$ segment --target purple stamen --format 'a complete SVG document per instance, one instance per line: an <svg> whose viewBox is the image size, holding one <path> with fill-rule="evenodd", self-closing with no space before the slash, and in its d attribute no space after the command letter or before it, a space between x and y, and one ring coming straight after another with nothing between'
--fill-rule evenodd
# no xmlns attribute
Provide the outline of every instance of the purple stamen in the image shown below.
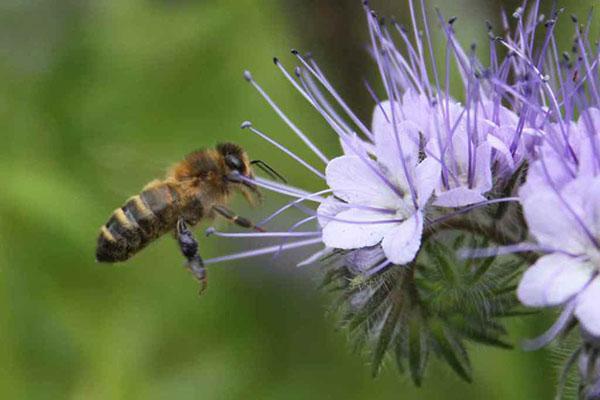
<svg viewBox="0 0 600 400"><path fill-rule="evenodd" d="M279 107L271 98L253 78L249 71L244 71L244 77L248 82L252 84L259 93L267 102L276 113L292 130L326 165L330 161L312 142L283 112Z"/></svg>
<svg viewBox="0 0 600 400"><path fill-rule="evenodd" d="M531 243L517 243L519 244L486 248L463 248L458 251L458 257L462 259L469 259L486 258L525 252L554 252L555 249Z"/></svg>
<svg viewBox="0 0 600 400"><path fill-rule="evenodd" d="M523 349L527 351L532 351L537 350L547 345L558 335L564 330L572 319L576 303L575 298L567 303L559 317L553 325L542 335L534 339L524 341L522 345Z"/></svg>
<svg viewBox="0 0 600 400"><path fill-rule="evenodd" d="M303 219L297 222L290 227L288 231L289 234L293 234L296 229L309 222L316 220L318 218L315 216L310 216L308 217ZM284 238L281 242L279 251L273 254L273 259L279 257L279 256L283 250L283 246L286 244L285 237ZM321 232L317 232L318 235L321 236Z"/></svg>
<svg viewBox="0 0 600 400"><path fill-rule="evenodd" d="M293 50L292 52L300 61L309 72L321 83L338 103L350 118L357 127L368 137L372 138L373 136L369 129L364 125L360 119L356 116L329 82L313 62L312 67L297 51Z"/></svg>
<svg viewBox="0 0 600 400"><path fill-rule="evenodd" d="M365 276L368 277L373 275L384 269L393 263L386 259L377 265L374 266L365 273Z"/></svg>
<svg viewBox="0 0 600 400"><path fill-rule="evenodd" d="M304 237L321 236L321 231L305 232L246 232L242 233L238 232L231 233L227 232L221 232L217 230L213 227L209 227L204 233L208 236L215 236L225 238L285 238Z"/></svg>
<svg viewBox="0 0 600 400"><path fill-rule="evenodd" d="M228 261L243 259L276 253L282 250L289 250L322 243L322 239L319 237L294 242L283 245L275 245L252 250L237 253L225 256L217 257L205 260L203 264L208 265Z"/></svg>
<svg viewBox="0 0 600 400"><path fill-rule="evenodd" d="M484 201L467 206L464 207L454 212L450 213L438 218L431 221L429 225L439 224L449 220L457 216L476 209L490 205L505 202L517 202L521 199L517 197L507 197L505 198L501 198L489 200Z"/></svg>
<svg viewBox="0 0 600 400"><path fill-rule="evenodd" d="M242 129L248 129L265 140L273 145L292 158L319 177L324 180L326 179L324 174L311 165L296 154L290 150L264 133L253 127L251 122L245 121L241 126Z"/></svg>
<svg viewBox="0 0 600 400"><path fill-rule="evenodd" d="M305 201L311 201L313 197L319 197L324 194L331 193L332 191L331 189L327 189L322 191L310 194L306 196L300 198L288 203L273 213L255 225L259 227L264 226L279 215L291 208Z"/></svg>

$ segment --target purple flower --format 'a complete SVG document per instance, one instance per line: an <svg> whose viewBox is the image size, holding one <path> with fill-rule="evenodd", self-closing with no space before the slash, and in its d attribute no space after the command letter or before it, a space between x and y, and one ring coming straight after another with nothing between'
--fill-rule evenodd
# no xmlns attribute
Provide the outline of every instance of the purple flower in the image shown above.
<svg viewBox="0 0 600 400"><path fill-rule="evenodd" d="M324 154L247 72L243 74L296 136L323 162L324 169L310 164L248 123L243 126L279 148L323 182L323 189L315 193L259 178L254 184L295 198L258 224L267 224L290 208L301 209L308 217L295 223L287 231L274 231L285 243L212 260L208 262L279 252L288 248L321 244L324 248L300 264L304 265L336 250L343 250L348 263L360 271L372 274L392 265L404 265L414 260L421 247L423 232L433 226L470 210L498 202L516 200L512 198L487 199L493 195L494 183L508 180L528 154L520 139L532 131L530 120L520 116L502 103L520 104L518 99L507 99L510 88L505 79L512 64L510 59L500 61L492 49L493 66L485 70L472 52L466 53L455 40L452 22L440 20L447 42L444 70L439 70L432 47L428 23L423 24L424 35L419 35L412 5L411 12L415 26L414 37L396 23L383 26L370 9L365 7L371 42L371 54L378 68L384 93L380 98L367 83L367 89L375 104L372 121L369 127L355 115L313 59L304 57L297 51L292 52L300 64L290 73L277 58L274 64L331 128L340 140L342 155L330 160ZM449 92L452 63L456 64L462 82L464 103L456 102ZM292 242L286 242L300 235L298 231L310 223L316 227L306 232L313 238ZM273 237L274 234L251 233L243 235L255 239ZM402 52L392 39L394 33L401 42ZM317 211L304 205L318 202ZM421 10L426 22L427 14L424 5Z"/></svg>
<svg viewBox="0 0 600 400"><path fill-rule="evenodd" d="M548 127L546 140L539 150L540 158L532 163L526 184L521 188L520 196L529 230L545 254L526 272L518 288L518 297L526 306L543 307L567 304L587 332L600 337L600 280L597 275L600 270L600 152L600 136L597 129L587 129L600 125L600 112L596 109L589 109L583 112L578 122L569 124L567 140L563 143L555 125Z"/></svg>
<svg viewBox="0 0 600 400"><path fill-rule="evenodd" d="M357 148L355 153L342 156L332 160L328 165L326 171L327 183L337 200L331 200L321 205L318 212L323 228L323 241L327 247L343 249L363 249L381 244L384 253L390 263L402 265L413 260L420 247L424 221L424 214L423 210L440 178L440 164L432 158L426 158L419 162L418 132L414 125L406 121L400 124L394 129L387 123L382 123L379 116L379 109L390 108L389 103L383 103L376 108L372 131L374 136L374 159L369 158L366 153Z"/></svg>

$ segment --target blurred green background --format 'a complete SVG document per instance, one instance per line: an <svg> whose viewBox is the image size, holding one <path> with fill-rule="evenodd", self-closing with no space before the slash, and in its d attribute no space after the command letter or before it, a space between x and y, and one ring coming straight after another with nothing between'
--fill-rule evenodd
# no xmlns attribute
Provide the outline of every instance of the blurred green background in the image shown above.
<svg viewBox="0 0 600 400"><path fill-rule="evenodd" d="M294 119L331 156L338 151L334 136L275 69L270 59L278 54L286 66L294 65L289 48L310 49L360 116L368 119L372 105L361 80L377 76L364 51L368 40L360 0L238 0L234 1L150 0L79 1L3 0L0 7L0 397L15 399L394 399L539 399L552 397L555 371L548 352L529 353L472 347L475 384L464 384L443 365L434 362L422 389L416 389L390 365L380 377L372 380L367 358L352 353L344 331L337 330L335 318L327 312L330 296L317 289L321 272L314 266L299 271L289 262L264 258L212 266L208 291L199 298L195 281L185 270L173 239L166 237L123 265L100 265L93 262L97 230L119 204L189 151L225 140L239 142L255 157L266 159L297 185L317 190L317 183L283 156L238 126L247 119L316 163L241 76L247 67ZM498 23L501 6L513 11L516 1L462 0L454 2L432 0L448 16L458 14L457 32L468 44L474 40L486 44L484 19ZM224 254L249 245L215 237L201 240L202 254L207 257ZM511 323L512 341L542 332L550 320L540 318ZM259 220L285 199L268 193L265 205L254 211L238 200L234 208ZM371 1L382 14L407 18L405 0ZM595 0L565 2L571 12L583 14ZM572 26L566 18L560 35L568 41Z"/></svg>

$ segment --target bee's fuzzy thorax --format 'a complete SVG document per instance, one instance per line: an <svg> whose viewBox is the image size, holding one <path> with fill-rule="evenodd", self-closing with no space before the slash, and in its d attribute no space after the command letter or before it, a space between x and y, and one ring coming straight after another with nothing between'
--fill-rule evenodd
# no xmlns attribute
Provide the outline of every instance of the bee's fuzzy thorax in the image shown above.
<svg viewBox="0 0 600 400"><path fill-rule="evenodd" d="M194 178L205 178L212 173L213 174L224 173L224 163L220 159L218 152L213 149L204 149L193 152L186 156L184 160L178 163L172 167L169 175L178 180Z"/></svg>

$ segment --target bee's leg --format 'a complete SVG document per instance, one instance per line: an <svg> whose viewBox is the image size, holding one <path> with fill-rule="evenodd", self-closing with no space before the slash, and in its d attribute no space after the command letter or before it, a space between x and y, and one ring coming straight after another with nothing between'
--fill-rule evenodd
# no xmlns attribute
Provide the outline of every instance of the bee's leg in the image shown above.
<svg viewBox="0 0 600 400"><path fill-rule="evenodd" d="M176 235L181 251L187 260L187 267L201 283L200 294L206 289L207 283L207 279L206 272L203 261L198 252L198 243L193 234L183 219L179 219L177 222L176 231Z"/></svg>
<svg viewBox="0 0 600 400"><path fill-rule="evenodd" d="M254 229L255 231L264 232L264 229L255 225L248 219L240 216L228 208L222 205L213 205L213 210L222 216L229 221L239 226L250 229Z"/></svg>

